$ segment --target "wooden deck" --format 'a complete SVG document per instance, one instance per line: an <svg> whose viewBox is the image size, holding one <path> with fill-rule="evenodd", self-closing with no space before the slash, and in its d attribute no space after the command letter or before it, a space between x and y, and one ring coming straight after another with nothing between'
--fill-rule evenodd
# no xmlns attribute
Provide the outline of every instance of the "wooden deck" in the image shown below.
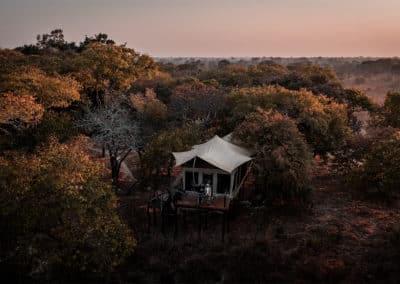
<svg viewBox="0 0 400 284"><path fill-rule="evenodd" d="M199 204L198 194L193 192L186 192L180 199L176 201L175 205L177 208L196 209L210 210L221 211L228 211L230 206L230 198L227 196L216 196L209 198L203 198Z"/></svg>

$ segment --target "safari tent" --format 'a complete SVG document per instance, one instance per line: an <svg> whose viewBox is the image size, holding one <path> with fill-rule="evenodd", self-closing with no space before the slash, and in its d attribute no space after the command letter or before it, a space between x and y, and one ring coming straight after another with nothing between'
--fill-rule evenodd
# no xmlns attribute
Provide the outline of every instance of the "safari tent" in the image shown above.
<svg viewBox="0 0 400 284"><path fill-rule="evenodd" d="M205 188L211 189L210 196L227 196L233 199L238 193L248 172L249 165L252 159L252 152L248 149L239 146L232 143L232 135L228 135L223 138L215 136L205 143L193 146L191 150L184 152L174 152L173 155L176 162L175 166L182 168L182 182L183 190L188 191L193 191L204 192Z"/></svg>

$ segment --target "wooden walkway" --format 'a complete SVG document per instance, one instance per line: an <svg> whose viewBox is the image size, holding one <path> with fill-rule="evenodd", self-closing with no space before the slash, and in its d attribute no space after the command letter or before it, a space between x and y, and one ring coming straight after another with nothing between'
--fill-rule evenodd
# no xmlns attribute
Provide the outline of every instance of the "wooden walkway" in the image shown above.
<svg viewBox="0 0 400 284"><path fill-rule="evenodd" d="M199 194L192 192L186 192L180 199L175 202L175 206L178 208L196 209L201 210L211 210L220 211L224 212L229 210L230 206L230 198L226 196L216 196L209 198L204 197L199 200Z"/></svg>
<svg viewBox="0 0 400 284"><path fill-rule="evenodd" d="M223 241L225 239L225 235L229 230L229 219L228 217L231 201L228 196L216 196L209 198L205 197L199 198L199 194L195 192L185 192L179 199L174 202L175 211L168 213L162 208L158 208L150 206L150 201L147 208L148 222L148 231L150 234L150 227L156 225L157 213L160 214L161 224L161 232L164 234L166 228L165 223L169 217L173 217L174 239L178 236L179 218L180 215L183 223L183 227L187 228L187 217L188 213L197 215L197 229L198 237L200 240L203 227L208 227L207 215L213 212L221 216L221 237Z"/></svg>

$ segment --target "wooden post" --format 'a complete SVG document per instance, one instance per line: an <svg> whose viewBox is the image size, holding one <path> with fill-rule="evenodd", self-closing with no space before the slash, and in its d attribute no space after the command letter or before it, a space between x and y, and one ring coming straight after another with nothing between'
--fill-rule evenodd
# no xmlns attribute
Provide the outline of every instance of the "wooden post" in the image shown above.
<svg viewBox="0 0 400 284"><path fill-rule="evenodd" d="M187 211L185 210L183 210L183 227L186 232L187 229Z"/></svg>
<svg viewBox="0 0 400 284"><path fill-rule="evenodd" d="M153 215L153 226L156 226L157 222L156 212L156 208L153 206L152 205Z"/></svg>
<svg viewBox="0 0 400 284"><path fill-rule="evenodd" d="M230 230L229 223L230 223L229 220L229 211L228 211L224 214L226 214L226 230L228 234Z"/></svg>
<svg viewBox="0 0 400 284"><path fill-rule="evenodd" d="M224 242L225 236L225 220L226 222L225 217L225 212L223 212L222 217L222 242Z"/></svg>
<svg viewBox="0 0 400 284"><path fill-rule="evenodd" d="M149 235L150 232L151 220L150 209L150 205L148 202L147 207L147 213L148 225L148 229L147 231Z"/></svg>
<svg viewBox="0 0 400 284"><path fill-rule="evenodd" d="M164 224L165 218L165 213L163 208L162 207L160 211L161 217L161 231L163 236L165 236L165 228Z"/></svg>
<svg viewBox="0 0 400 284"><path fill-rule="evenodd" d="M178 209L176 209L174 217L174 239L175 241L178 235L178 224L179 226L178 219L178 211L179 213Z"/></svg>
<svg viewBox="0 0 400 284"><path fill-rule="evenodd" d="M201 212L199 209L198 214L198 238L200 241L201 237Z"/></svg>

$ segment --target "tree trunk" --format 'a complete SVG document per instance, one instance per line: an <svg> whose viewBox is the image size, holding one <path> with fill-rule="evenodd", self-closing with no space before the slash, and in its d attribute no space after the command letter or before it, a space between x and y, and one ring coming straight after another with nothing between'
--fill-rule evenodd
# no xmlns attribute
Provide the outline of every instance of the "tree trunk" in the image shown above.
<svg viewBox="0 0 400 284"><path fill-rule="evenodd" d="M117 185L119 176L119 167L117 158L114 154L113 156L110 152L110 163L112 174L112 179L113 185Z"/></svg>
<svg viewBox="0 0 400 284"><path fill-rule="evenodd" d="M145 172L143 158L143 154L141 149L138 149L137 152L139 159L139 180L143 181L142 182L142 184L145 178Z"/></svg>

